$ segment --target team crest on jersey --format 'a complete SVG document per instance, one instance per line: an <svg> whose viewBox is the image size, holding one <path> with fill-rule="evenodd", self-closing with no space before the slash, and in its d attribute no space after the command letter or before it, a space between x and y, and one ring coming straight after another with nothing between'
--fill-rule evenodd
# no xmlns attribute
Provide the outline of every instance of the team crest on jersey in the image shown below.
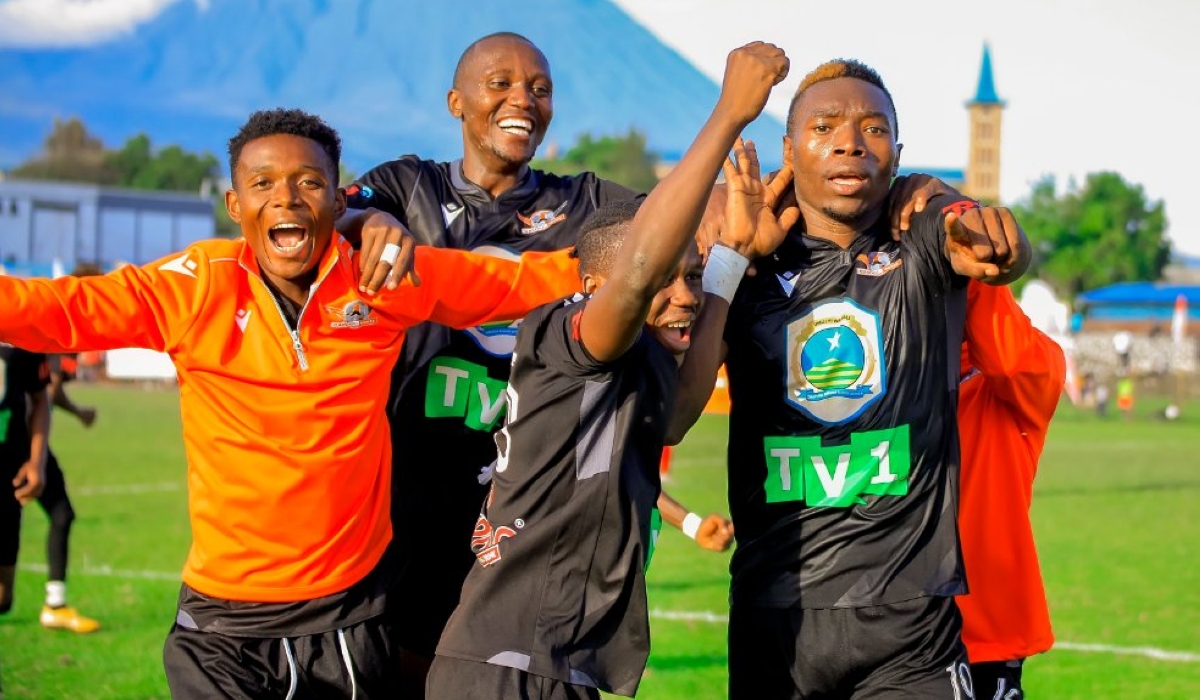
<svg viewBox="0 0 1200 700"><path fill-rule="evenodd" d="M525 225L520 230L522 234L530 235L542 232L563 221L567 218L564 212L570 201L564 201L556 210L539 210L534 212L527 217L518 212L515 216Z"/></svg>
<svg viewBox="0 0 1200 700"><path fill-rule="evenodd" d="M481 565L487 567L499 562L502 558L499 546L502 541L509 538L515 537L525 524L522 519L516 519L511 527L507 526L494 527L485 515L480 515L477 521L472 538L471 547Z"/></svg>
<svg viewBox="0 0 1200 700"><path fill-rule="evenodd" d="M330 328L346 328L355 329L373 325L378 322L378 318L373 315L373 309L368 305L360 300L355 300L341 307L331 306L323 307L334 319L330 324Z"/></svg>
<svg viewBox="0 0 1200 700"><path fill-rule="evenodd" d="M510 322L498 322L470 328L463 330L483 351L495 357L507 357L512 355L516 346L516 338L521 321L517 320ZM519 255L505 248L490 245L475 248L471 252L514 261L519 261Z"/></svg>
<svg viewBox="0 0 1200 700"><path fill-rule="evenodd" d="M886 373L883 361L883 346L878 315L847 298L818 303L803 316L790 322L786 330L788 377L786 400L795 408L818 422L829 425L841 424L852 420L886 393Z"/></svg>
<svg viewBox="0 0 1200 700"><path fill-rule="evenodd" d="M882 251L877 251L858 255L856 260L859 265L854 271L859 275L874 277L880 277L901 266L902 260L896 255Z"/></svg>

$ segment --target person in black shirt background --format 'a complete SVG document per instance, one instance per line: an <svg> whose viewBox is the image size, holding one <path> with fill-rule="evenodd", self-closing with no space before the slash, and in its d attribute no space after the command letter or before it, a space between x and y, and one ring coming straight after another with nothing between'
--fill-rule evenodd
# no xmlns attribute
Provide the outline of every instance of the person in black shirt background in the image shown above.
<svg viewBox="0 0 1200 700"><path fill-rule="evenodd" d="M718 105L683 159L639 207L632 201L601 208L588 219L578 245L584 295L533 311L519 330L508 392L509 414L497 438L499 453L492 489L476 525L473 546L477 560L464 585L461 600L440 641L427 686L427 696L436 700L519 698L598 698L600 690L631 696L636 692L650 649L644 573L653 540L653 509L659 492L658 463L674 401L678 359L690 344L690 328L700 310L702 261L693 239L718 168L725 162L726 177L750 180L759 200L731 191L728 206L765 214L749 219L782 234L784 230L765 206L753 151L737 145L738 170L727 163L727 154L741 130L761 112L771 87L786 76L788 63L781 49L757 42L730 53ZM754 234L754 225L728 227Z"/></svg>

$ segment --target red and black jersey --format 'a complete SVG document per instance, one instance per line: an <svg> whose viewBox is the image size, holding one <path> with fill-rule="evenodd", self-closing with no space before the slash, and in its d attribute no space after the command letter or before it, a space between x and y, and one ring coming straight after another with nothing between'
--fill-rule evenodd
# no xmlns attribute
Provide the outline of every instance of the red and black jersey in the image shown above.
<svg viewBox="0 0 1200 700"><path fill-rule="evenodd" d="M446 627L436 652L441 655L512 667L556 680L632 697L637 688L650 650L644 571L653 542L655 505L660 491L658 463L678 379L675 358L647 333L620 359L603 365L592 358L577 338L577 319L587 302L542 306L529 315L519 332L508 394L508 423L496 436L499 453L492 489L470 541L476 560L463 586L460 603Z"/></svg>
<svg viewBox="0 0 1200 700"><path fill-rule="evenodd" d="M944 253L943 216L935 199L900 242L892 240L885 217L843 249L828 241L793 232L773 257L758 262L758 275L744 279L734 300L725 331L731 409L728 457L730 506L738 543L732 564L732 603L769 607L830 608L872 606L928 596L948 596L966 592L955 522L960 454L955 420L960 344L963 332L966 280L954 273Z"/></svg>
<svg viewBox="0 0 1200 700"><path fill-rule="evenodd" d="M457 602L459 588L473 560L465 546L488 487L488 474L497 454L492 434L502 425L505 411L504 394L519 322L493 324L460 331L426 322L409 330L401 358L392 375L392 394L388 407L393 443L393 523L402 560L399 605L415 600L423 619L403 621L403 646L431 655L441 628ZM422 244L511 257L525 251L546 251L574 247L584 218L605 203L639 196L632 191L589 173L563 177L528 168L518 185L496 197L464 178L461 162L435 162L408 156L373 167L347 190L349 207L382 209L396 216Z"/></svg>
<svg viewBox="0 0 1200 700"><path fill-rule="evenodd" d="M6 469L16 469L29 460L31 437L27 420L28 396L44 389L49 384L49 372L46 355L27 351L5 344L0 344L0 421L0 465Z"/></svg>

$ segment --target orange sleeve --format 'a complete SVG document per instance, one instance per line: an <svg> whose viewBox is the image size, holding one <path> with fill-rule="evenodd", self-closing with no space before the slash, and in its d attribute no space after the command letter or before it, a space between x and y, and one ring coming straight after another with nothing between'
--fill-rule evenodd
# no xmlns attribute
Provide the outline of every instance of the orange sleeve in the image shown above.
<svg viewBox="0 0 1200 700"><path fill-rule="evenodd" d="M27 349L42 352L68 352L138 347L168 352L190 327L207 282L208 267L201 251L190 251L141 267L127 266L103 276L28 279L0 276L0 332L0 340Z"/></svg>
<svg viewBox="0 0 1200 700"><path fill-rule="evenodd" d="M449 327L466 328L496 321L506 321L520 319L537 307L579 291L581 287L577 262L566 249L553 252L528 252L522 255L519 263L491 256L449 249L418 246L414 266L421 280L420 286L414 287L406 280L396 294L380 294L380 305L420 321L430 320Z"/></svg>
<svg viewBox="0 0 1200 700"><path fill-rule="evenodd" d="M986 285L972 280L968 288L968 312L965 332L971 364L987 378L990 390L999 398L1013 407L1024 420L1044 428L1053 415L1064 387L1066 371L1065 357L1060 346L1033 326L1007 287Z"/></svg>

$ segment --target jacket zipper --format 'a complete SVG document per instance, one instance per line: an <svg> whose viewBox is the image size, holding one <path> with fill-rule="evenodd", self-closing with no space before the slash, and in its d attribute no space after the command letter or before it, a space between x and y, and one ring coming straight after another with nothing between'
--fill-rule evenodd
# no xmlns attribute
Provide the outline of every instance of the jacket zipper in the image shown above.
<svg viewBox="0 0 1200 700"><path fill-rule="evenodd" d="M335 250L333 264L326 273L316 280L310 289L308 298L303 305L297 317L297 322L294 330L289 327L286 316L270 287L258 276L253 274L265 288L273 302L281 319L288 330L292 343L292 347L295 354L301 371L308 371L309 365L305 351L298 332L302 325L304 314L322 282L336 266L341 254ZM244 271L251 272L243 266Z"/></svg>

